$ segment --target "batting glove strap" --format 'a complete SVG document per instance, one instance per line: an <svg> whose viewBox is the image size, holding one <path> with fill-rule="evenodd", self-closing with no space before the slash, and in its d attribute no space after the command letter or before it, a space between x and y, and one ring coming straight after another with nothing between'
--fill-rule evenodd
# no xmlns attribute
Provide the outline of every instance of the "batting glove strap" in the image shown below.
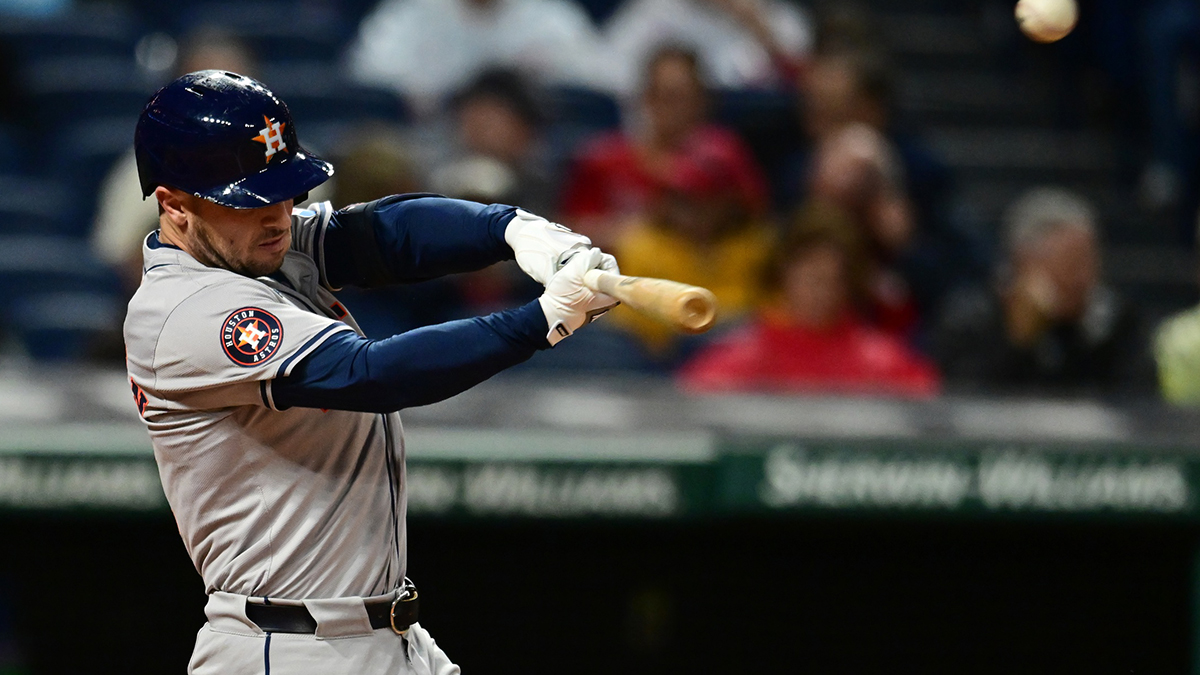
<svg viewBox="0 0 1200 675"><path fill-rule="evenodd" d="M504 238L513 251L517 264L529 276L545 286L558 269L560 262L570 256L574 251L591 247L591 241L588 237L574 232L564 226L518 208L506 228Z"/></svg>
<svg viewBox="0 0 1200 675"><path fill-rule="evenodd" d="M606 256L598 249L585 249L573 256L550 280L543 295L538 298L549 328L547 339L551 346L570 336L580 327L596 319L618 304L616 300L605 294L592 291L583 284L583 276L588 270L601 268Z"/></svg>

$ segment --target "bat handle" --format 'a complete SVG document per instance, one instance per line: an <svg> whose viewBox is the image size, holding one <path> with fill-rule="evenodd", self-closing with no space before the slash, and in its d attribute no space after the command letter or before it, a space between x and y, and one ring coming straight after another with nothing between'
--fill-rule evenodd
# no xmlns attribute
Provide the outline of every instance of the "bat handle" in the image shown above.
<svg viewBox="0 0 1200 675"><path fill-rule="evenodd" d="M622 279L622 275L597 269L593 269L586 272L584 276L584 285L594 291L601 292L617 298L616 288Z"/></svg>

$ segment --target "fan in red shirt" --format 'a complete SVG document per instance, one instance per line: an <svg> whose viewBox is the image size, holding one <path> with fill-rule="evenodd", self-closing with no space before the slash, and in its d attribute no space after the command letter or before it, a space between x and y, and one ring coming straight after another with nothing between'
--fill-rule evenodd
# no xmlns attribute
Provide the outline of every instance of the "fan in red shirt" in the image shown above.
<svg viewBox="0 0 1200 675"><path fill-rule="evenodd" d="M708 96L695 54L679 47L664 47L655 53L646 66L645 83L640 101L640 116L632 126L633 132L612 132L590 141L581 149L567 178L562 203L562 218L576 230L590 237L598 246L612 245L623 226L646 211L650 202L662 185L668 182L679 156L717 156L733 158L731 180L741 193L751 195L754 210L759 213L767 207L766 181L746 146L734 132L707 122Z"/></svg>
<svg viewBox="0 0 1200 675"><path fill-rule="evenodd" d="M865 266L856 262L858 247L850 235L831 228L812 228L795 232L781 248L771 276L778 298L746 326L701 351L681 369L679 376L685 388L703 391L773 391L892 395L919 398L934 396L939 391L939 377L931 362L897 338L870 326L854 311L856 288L861 288L857 271Z"/></svg>

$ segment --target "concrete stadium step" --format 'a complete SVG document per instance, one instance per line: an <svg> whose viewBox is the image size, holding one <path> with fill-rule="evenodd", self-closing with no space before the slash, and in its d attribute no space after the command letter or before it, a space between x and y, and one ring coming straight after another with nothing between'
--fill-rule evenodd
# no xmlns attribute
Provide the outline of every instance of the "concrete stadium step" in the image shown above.
<svg viewBox="0 0 1200 675"><path fill-rule="evenodd" d="M974 13L937 14L929 13L907 13L889 11L880 14L876 24L887 52L895 59L901 70L910 71L917 69L973 68L991 70L1002 70L1009 65L1000 56L996 33L982 15Z"/></svg>
<svg viewBox="0 0 1200 675"><path fill-rule="evenodd" d="M999 224L1005 209L1023 193L1031 188L1046 185L1066 188L1078 193L1090 201L1100 213L1103 223L1119 223L1133 223L1142 216L1135 197L1129 189L1116 189L1108 179L1086 180L1074 179L1059 181L1039 181L1023 176L992 178L984 177L962 177L957 180L955 193L958 199L966 204L970 204L975 212L985 217L985 222Z"/></svg>
<svg viewBox="0 0 1200 675"><path fill-rule="evenodd" d="M937 154L953 169L975 175L998 174L1017 172L1037 180L1074 174L1111 176L1117 168L1117 154L1114 141L1103 133L1088 130L1068 131L1031 127L1021 128L947 127L931 128L924 134Z"/></svg>

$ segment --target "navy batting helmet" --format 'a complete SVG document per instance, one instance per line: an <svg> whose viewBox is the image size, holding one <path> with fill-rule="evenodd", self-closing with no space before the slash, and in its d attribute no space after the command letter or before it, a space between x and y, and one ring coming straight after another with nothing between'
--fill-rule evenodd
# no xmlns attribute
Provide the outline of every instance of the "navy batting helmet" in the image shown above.
<svg viewBox="0 0 1200 675"><path fill-rule="evenodd" d="M250 78L225 71L209 70L186 74L158 90L141 113L135 132L135 152L139 177L144 197L151 195L159 185L180 189L224 206L236 208L256 208L295 198L326 181L333 173L333 166L300 147L294 123L286 105L262 84Z"/></svg>

